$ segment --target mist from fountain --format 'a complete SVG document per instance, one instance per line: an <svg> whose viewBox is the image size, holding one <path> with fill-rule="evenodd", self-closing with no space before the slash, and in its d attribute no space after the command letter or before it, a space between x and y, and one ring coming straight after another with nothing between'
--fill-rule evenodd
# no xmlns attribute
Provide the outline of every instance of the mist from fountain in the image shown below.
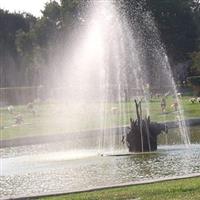
<svg viewBox="0 0 200 200"><path fill-rule="evenodd" d="M183 108L181 104L180 97L178 97L178 93L176 85L170 65L169 60L164 47L160 40L159 33L157 29L154 21L150 13L146 13L144 21L145 23L145 27L147 30L147 32L151 32L150 42L150 46L152 53L154 56L155 61L154 61L157 66L155 70L160 73L160 84L155 82L158 86L159 85L166 87L166 85L169 89L170 94L172 95L174 99L174 103L177 103L177 108L176 115L174 121L178 121L177 122L179 129L181 143L185 145L187 147L189 147L190 143L189 130L186 125L185 121L184 112Z"/></svg>
<svg viewBox="0 0 200 200"><path fill-rule="evenodd" d="M77 29L73 36L73 44L66 52L66 56L62 66L62 75L54 80L56 85L61 84L65 89L57 94L57 98L62 100L73 110L69 113L71 120L72 118L80 129L90 123L92 124L95 118L95 126L99 127L103 132L97 136L98 148L102 151L111 151L122 150L126 149L121 142L121 135L113 133L113 130L108 128L120 126L127 124L130 116L134 115L132 108L126 105L127 102L131 102L135 99L143 101L143 116L147 116L151 115L149 102L150 98L150 92L159 87L159 91L163 94L169 92L175 98L174 101L178 103L178 110L175 114L179 125L181 141L186 145L190 145L188 133L184 120L184 114L177 93L176 87L165 50L160 41L158 31L150 14L139 9L135 11L136 18L134 22L128 20L123 10L116 1L103 1L91 1L82 26ZM80 126L83 116L86 123L84 126ZM63 118L61 123L65 123L67 119ZM140 18L143 21L136 21ZM124 127L123 132L126 131Z"/></svg>
<svg viewBox="0 0 200 200"><path fill-rule="evenodd" d="M141 5L134 13L139 16L137 20L139 21L133 21L135 22L133 30L140 30L138 35L137 31L133 32L141 39L138 41L144 40L144 43L140 47L142 54L141 59L143 59L143 64L146 60L145 72L145 76L144 76L147 80L147 85L151 85L150 90L160 87L164 91L160 93L165 97L165 93L171 94L174 98L174 103L177 103L177 112L174 114L176 115L174 121L177 121L179 129L181 143L189 147L190 143L189 130L186 125L184 115L184 111L181 104L180 97L176 94L178 94L172 71L170 65L165 49L162 44L160 39L159 32L156 26L155 22L153 18L149 12L144 12ZM149 73L150 70L148 65L153 66L153 70L157 72L155 73L161 77L154 77L153 73ZM147 103L149 98L148 99L149 94L146 94L145 99ZM144 58L144 54L148 55L147 58ZM150 51L150 59L148 56ZM142 88L144 92L146 88Z"/></svg>

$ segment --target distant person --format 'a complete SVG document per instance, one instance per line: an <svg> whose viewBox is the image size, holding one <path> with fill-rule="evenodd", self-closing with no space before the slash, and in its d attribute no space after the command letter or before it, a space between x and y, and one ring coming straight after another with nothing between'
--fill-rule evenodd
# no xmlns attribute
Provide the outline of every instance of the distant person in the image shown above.
<svg viewBox="0 0 200 200"><path fill-rule="evenodd" d="M178 109L178 102L176 100L174 103L174 111L177 111Z"/></svg>
<svg viewBox="0 0 200 200"><path fill-rule="evenodd" d="M166 100L163 96L163 98L161 98L161 105L160 103L161 107L162 113L166 112Z"/></svg>
<svg viewBox="0 0 200 200"><path fill-rule="evenodd" d="M171 106L174 110L174 111L178 111L178 102L176 100Z"/></svg>
<svg viewBox="0 0 200 200"><path fill-rule="evenodd" d="M15 124L19 125L23 123L24 121L22 115L19 113L17 113L14 118L15 120Z"/></svg>
<svg viewBox="0 0 200 200"><path fill-rule="evenodd" d="M121 141L124 145L125 143L125 136L123 134Z"/></svg>

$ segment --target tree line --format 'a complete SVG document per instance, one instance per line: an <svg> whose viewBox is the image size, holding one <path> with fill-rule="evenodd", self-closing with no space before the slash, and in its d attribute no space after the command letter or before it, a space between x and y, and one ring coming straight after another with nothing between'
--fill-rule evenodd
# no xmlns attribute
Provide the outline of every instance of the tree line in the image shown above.
<svg viewBox="0 0 200 200"><path fill-rule="evenodd" d="M42 16L37 18L29 13L11 13L0 8L0 87L33 86L51 84L51 80L43 82L47 77L60 71L59 64L64 58L64 53L66 48L71 45L70 35L77 25L84 23L84 12L82 12L84 6L87 6L87 1L79 0L61 0L57 2L53 0L45 4L45 8L42 12ZM120 4L123 6L130 21L134 23L134 18L135 10L139 7L146 12L150 12L158 29L161 40L167 52L176 80L181 82L185 81L188 76L195 75L200 75L200 0L119 0ZM51 64L55 61L55 65Z"/></svg>

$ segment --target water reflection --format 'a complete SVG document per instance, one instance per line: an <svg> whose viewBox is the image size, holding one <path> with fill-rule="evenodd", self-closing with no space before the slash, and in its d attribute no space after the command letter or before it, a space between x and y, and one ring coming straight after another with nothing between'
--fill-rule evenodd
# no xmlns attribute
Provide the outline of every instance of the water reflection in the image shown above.
<svg viewBox="0 0 200 200"><path fill-rule="evenodd" d="M170 129L168 134L159 135L158 139L158 143L163 145L167 145L182 144L182 140L181 142L179 135L179 130L177 129ZM200 142L200 126L193 126L195 127L190 127L189 131L190 133L190 138L191 144L199 144Z"/></svg>

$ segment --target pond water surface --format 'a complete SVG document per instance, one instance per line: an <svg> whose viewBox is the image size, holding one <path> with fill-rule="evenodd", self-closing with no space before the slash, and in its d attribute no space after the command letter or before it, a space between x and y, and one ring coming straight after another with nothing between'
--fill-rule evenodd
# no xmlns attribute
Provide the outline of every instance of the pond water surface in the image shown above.
<svg viewBox="0 0 200 200"><path fill-rule="evenodd" d="M92 147L87 149L71 150L67 150L67 142L63 142L47 144L33 145L0 149L1 160L0 189L0 199L9 198L19 196L39 195L47 193L51 193L70 192L80 190L84 190L98 187L114 185L139 181L151 180L159 178L163 178L177 176L192 175L200 173L200 127L195 127L191 129L192 145L188 148L179 144L168 145L171 143L166 144L166 141L173 141L171 137L175 137L173 132L167 137L162 135L159 139L160 144L157 152L151 153L114 156L107 152L104 156L100 155L99 150ZM120 152L113 152L115 153L126 154L127 150L120 150Z"/></svg>

